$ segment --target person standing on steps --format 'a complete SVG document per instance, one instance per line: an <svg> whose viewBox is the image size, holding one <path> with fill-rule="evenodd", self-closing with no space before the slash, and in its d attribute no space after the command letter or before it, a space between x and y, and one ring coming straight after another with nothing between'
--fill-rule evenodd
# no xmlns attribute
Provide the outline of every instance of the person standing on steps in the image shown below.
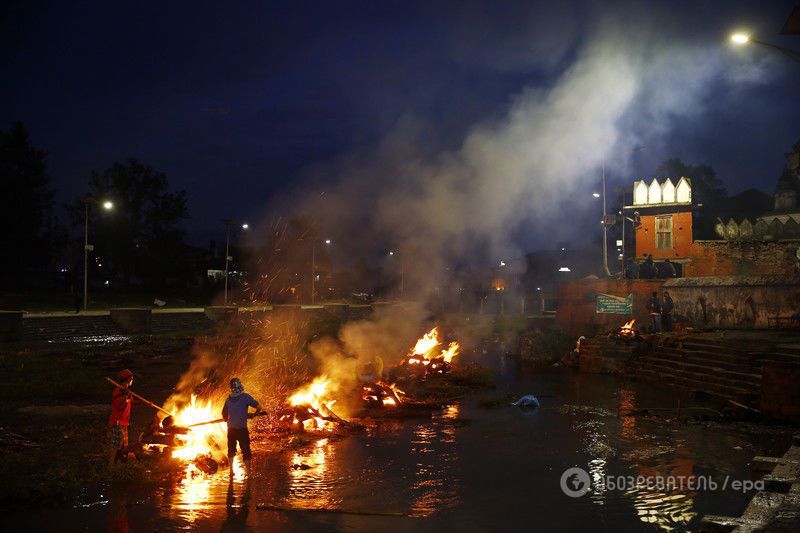
<svg viewBox="0 0 800 533"><path fill-rule="evenodd" d="M648 310L651 318L652 332L657 333L661 331L661 314L662 308L659 300L657 291L653 291L651 297L648 302Z"/></svg>

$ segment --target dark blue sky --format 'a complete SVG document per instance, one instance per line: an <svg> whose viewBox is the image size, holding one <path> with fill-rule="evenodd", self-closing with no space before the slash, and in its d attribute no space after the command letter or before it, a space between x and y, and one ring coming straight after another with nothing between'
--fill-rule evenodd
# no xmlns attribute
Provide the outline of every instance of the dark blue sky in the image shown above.
<svg viewBox="0 0 800 533"><path fill-rule="evenodd" d="M0 128L21 119L37 146L49 151L49 167L61 201L82 193L88 173L132 155L168 174L173 187L188 190L191 219L185 224L195 244L217 236L219 218L256 219L276 193L295 188L306 167L374 146L404 118L417 117L425 123L423 151L431 153L458 148L473 124L503 116L513 98L527 88L546 88L568 67L583 42L583 35L608 8L623 18L630 9L633 25L646 18L657 29L663 12L670 11L665 31L689 42L717 43L723 48L730 28L745 25L763 39L800 49L800 37L777 36L794 2L668 2L650 12L650 3L548 2L290 2L15 2L3 8L0 59ZM712 164L733 193L753 185L771 191L783 165L783 154L800 135L800 67L764 48L736 52L742 62L758 62L769 71L767 79L738 93L729 85L719 86L719 94L705 98L696 116L672 124L659 143L637 154L627 173L642 175L672 154L690 162ZM634 176L615 177L627 184Z"/></svg>

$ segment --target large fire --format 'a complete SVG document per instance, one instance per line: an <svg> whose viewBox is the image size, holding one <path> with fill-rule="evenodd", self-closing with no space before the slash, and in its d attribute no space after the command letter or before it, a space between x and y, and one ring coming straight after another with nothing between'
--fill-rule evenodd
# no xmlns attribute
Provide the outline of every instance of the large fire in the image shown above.
<svg viewBox="0 0 800 533"><path fill-rule="evenodd" d="M328 414L332 413L332 407L337 400L329 398L330 393L331 381L327 376L319 376L309 384L299 389L290 396L287 403L293 407L292 414L283 415L282 419L286 420L291 417L292 426L302 426L302 430L331 430L333 425Z"/></svg>
<svg viewBox="0 0 800 533"><path fill-rule="evenodd" d="M214 424L208 424L195 427L185 435L183 445L173 450L172 456L186 461L190 461L201 455L210 455L217 447L216 442L225 442L226 434L226 425L222 422ZM189 405L177 411L174 418L177 425L184 427L218 418L221 410L213 408L210 402L197 402L197 397L193 394Z"/></svg>

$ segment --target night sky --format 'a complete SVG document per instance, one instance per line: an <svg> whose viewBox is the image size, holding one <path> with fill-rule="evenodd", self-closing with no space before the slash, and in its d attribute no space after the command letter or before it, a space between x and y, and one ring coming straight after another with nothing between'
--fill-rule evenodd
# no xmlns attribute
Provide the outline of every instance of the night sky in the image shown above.
<svg viewBox="0 0 800 533"><path fill-rule="evenodd" d="M574 61L592 27L608 14L623 22L630 15L631 31L656 32L660 40L713 50L744 66L730 70L731 79L706 81L713 86L692 102L698 108L672 122L622 169L610 165L610 180L627 185L673 154L690 163L711 163L732 193L754 186L771 192L783 166L783 155L800 136L800 65L760 46L732 50L726 39L735 28L747 28L761 39L800 50L800 36L778 36L794 2L467 2L18 2L4 3L0 55L0 127L7 129L13 119L24 122L36 146L49 151L49 168L61 202L83 193L88 173L133 156L168 174L173 187L188 189L190 218L185 224L192 243L203 244L220 233L219 218L250 220L261 217L274 196L298 188L309 167L319 168L354 151L369 152L409 116L424 123L424 153L457 149L474 124L502 119L516 96L531 88L547 90ZM629 112L623 120L636 124Z"/></svg>

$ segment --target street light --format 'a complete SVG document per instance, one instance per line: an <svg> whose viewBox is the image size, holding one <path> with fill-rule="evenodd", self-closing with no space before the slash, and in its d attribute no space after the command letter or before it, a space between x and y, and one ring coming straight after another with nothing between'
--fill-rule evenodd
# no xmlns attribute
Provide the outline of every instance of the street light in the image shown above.
<svg viewBox="0 0 800 533"><path fill-rule="evenodd" d="M736 44L745 44L749 42L751 37L747 34L743 33L735 33L731 35L731 41Z"/></svg>
<svg viewBox="0 0 800 533"><path fill-rule="evenodd" d="M230 227L237 223L231 219L221 219L222 224L226 226L226 251L224 285L224 305L228 305L228 289L229 267L229 262L233 260L229 250L230 231ZM246 222L241 225L242 230L248 230L249 226Z"/></svg>
<svg viewBox="0 0 800 533"><path fill-rule="evenodd" d="M315 241L312 240L312 260L311 293L311 304L313 305L315 302L315 280L316 276L315 253ZM323 244L329 245L332 243L331 239L325 239Z"/></svg>
<svg viewBox="0 0 800 533"><path fill-rule="evenodd" d="M88 308L88 252L94 250L94 245L89 245L88 240L89 204L90 202L101 203L96 199L87 196L84 198L85 216L84 249L84 280L83 303L83 308L85 312ZM112 210L114 206L113 202L109 200L105 200L100 204L104 210L108 211Z"/></svg>
<svg viewBox="0 0 800 533"><path fill-rule="evenodd" d="M737 45L743 45L753 43L777 50L784 55L795 61L800 62L800 52L795 50L756 39L746 33L739 32L732 34L730 38L731 42Z"/></svg>
<svg viewBox="0 0 800 533"><path fill-rule="evenodd" d="M404 256L399 251L398 254L400 257L400 278L401 276L400 283L401 281L400 288L400 297L402 301L404 294ZM389 256L394 256L395 252L390 250L388 253Z"/></svg>

